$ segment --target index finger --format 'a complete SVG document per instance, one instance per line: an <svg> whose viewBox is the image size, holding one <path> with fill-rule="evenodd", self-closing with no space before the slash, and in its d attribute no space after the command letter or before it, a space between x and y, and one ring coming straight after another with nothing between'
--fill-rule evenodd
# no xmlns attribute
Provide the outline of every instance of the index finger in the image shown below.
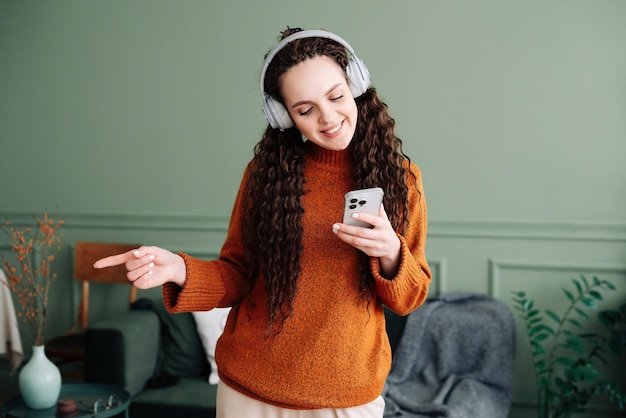
<svg viewBox="0 0 626 418"><path fill-rule="evenodd" d="M111 256L100 259L95 262L93 266L97 269L115 266L123 264L134 259L133 253L137 250L132 250L125 253Z"/></svg>
<svg viewBox="0 0 626 418"><path fill-rule="evenodd" d="M380 226L380 220L388 220L388 217L384 208L384 205L381 203L379 210L378 215L372 213L364 212L360 212L355 214L359 221L364 222L369 224L373 227Z"/></svg>
<svg viewBox="0 0 626 418"><path fill-rule="evenodd" d="M373 228L380 225L380 215L377 215L365 212L353 213L352 218L358 222L361 222L367 224L362 226L360 224L359 227L363 227L369 229Z"/></svg>

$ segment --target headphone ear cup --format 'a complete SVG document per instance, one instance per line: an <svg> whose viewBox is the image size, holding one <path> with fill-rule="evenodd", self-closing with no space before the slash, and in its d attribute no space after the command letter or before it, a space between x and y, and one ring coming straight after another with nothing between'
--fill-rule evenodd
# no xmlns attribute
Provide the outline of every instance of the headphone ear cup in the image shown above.
<svg viewBox="0 0 626 418"><path fill-rule="evenodd" d="M353 55L352 55L349 60L346 70L347 77L350 83L350 88L354 98L358 97L367 91L367 88L371 85L371 81L369 71L362 61Z"/></svg>
<svg viewBox="0 0 626 418"><path fill-rule="evenodd" d="M264 100L262 109L268 122L273 129L279 129L283 131L294 126L294 124L286 108L279 102L272 97L266 94Z"/></svg>

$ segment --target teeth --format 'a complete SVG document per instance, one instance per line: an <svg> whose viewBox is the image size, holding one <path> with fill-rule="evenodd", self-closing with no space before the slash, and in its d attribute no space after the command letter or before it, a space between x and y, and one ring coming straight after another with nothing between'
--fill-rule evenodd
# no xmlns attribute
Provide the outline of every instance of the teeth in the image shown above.
<svg viewBox="0 0 626 418"><path fill-rule="evenodd" d="M341 124L336 127L328 131L325 132L328 134L332 134L336 132L341 128Z"/></svg>

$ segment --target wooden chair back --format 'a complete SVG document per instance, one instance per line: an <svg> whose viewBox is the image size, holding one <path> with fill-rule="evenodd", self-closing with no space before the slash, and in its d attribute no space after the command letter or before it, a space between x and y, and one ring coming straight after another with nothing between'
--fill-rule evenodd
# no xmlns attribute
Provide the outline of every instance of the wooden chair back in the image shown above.
<svg viewBox="0 0 626 418"><path fill-rule="evenodd" d="M88 327L89 307L89 302L90 282L97 283L122 284L129 285L129 305L135 301L137 296L137 289L127 278L127 271L124 265L117 266L100 269L95 269L93 265L95 261L108 256L127 252L138 248L140 244L94 242L84 241L75 242L74 257L74 279L78 281L82 282L82 293L76 321L70 333L80 330L84 331Z"/></svg>

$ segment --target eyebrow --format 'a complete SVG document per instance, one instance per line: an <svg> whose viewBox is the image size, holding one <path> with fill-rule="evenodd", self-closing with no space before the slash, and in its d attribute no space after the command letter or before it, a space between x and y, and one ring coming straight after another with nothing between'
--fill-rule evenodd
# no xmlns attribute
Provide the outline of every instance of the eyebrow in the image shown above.
<svg viewBox="0 0 626 418"><path fill-rule="evenodd" d="M294 103L291 107L292 108L294 108L301 105L310 103L310 101L308 100L305 100ZM342 83L338 83L334 85L326 92L325 96L326 95L327 95L342 85Z"/></svg>

